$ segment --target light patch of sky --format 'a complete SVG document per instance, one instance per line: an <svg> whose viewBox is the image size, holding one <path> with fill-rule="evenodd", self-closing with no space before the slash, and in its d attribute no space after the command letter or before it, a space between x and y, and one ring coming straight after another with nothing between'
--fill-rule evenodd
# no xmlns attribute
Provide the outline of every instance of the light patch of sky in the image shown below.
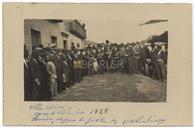
<svg viewBox="0 0 195 128"><path fill-rule="evenodd" d="M147 20L141 19L143 20L80 20L86 24L87 36L87 40L98 42L98 43L105 42L105 40L108 40L112 42L121 43L125 43L129 42L129 43L133 42L140 41L147 39L150 36L154 35L158 35L164 32L164 31L168 31L168 22L163 22L151 24L140 26L138 25L140 24L149 21Z"/></svg>

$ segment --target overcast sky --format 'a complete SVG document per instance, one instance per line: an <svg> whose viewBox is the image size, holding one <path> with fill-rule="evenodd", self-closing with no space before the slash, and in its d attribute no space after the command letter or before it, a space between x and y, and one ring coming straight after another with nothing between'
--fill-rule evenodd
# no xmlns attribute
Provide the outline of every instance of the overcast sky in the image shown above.
<svg viewBox="0 0 195 128"><path fill-rule="evenodd" d="M99 42L105 42L105 40L110 40L111 42L122 43L120 42L125 42L140 41L145 39L149 36L153 35L160 34L167 30L168 32L168 22L163 22L152 24L151 24L140 26L138 25L140 24L149 21L147 20L82 20L82 22L86 23L87 37L87 39L92 41Z"/></svg>

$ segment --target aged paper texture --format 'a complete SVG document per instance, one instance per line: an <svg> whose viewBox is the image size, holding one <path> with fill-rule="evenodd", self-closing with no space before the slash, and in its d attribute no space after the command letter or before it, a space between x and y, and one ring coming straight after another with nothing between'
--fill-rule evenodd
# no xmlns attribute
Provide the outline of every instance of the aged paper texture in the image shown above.
<svg viewBox="0 0 195 128"><path fill-rule="evenodd" d="M81 125L88 126L92 125L99 126L168 126L183 125L187 126L192 125L192 4L73 4L55 3L51 4L41 3L3 3L3 72L4 76L3 93L3 119L4 125L56 125L75 126ZM78 19L92 21L119 21L126 21L137 20L164 19L168 20L169 41L168 48L169 46L166 96L165 102L121 102L70 101L24 101L24 71L23 67L24 37L24 23L25 19ZM127 34L119 32L118 35L113 35L113 37L121 36ZM98 31L97 34L102 32Z"/></svg>

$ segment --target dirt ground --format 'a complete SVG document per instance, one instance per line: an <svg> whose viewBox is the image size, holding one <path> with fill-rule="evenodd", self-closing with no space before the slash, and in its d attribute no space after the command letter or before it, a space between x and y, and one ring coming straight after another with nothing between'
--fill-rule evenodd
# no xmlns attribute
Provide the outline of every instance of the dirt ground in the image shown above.
<svg viewBox="0 0 195 128"><path fill-rule="evenodd" d="M166 100L166 84L146 76L140 74L134 75L131 76L123 73L107 73L103 74L98 74L90 76L84 77L82 82L78 83L77 83L70 88L70 89L66 90L60 94L56 97L52 97L54 101L92 101L113 102L165 102Z"/></svg>

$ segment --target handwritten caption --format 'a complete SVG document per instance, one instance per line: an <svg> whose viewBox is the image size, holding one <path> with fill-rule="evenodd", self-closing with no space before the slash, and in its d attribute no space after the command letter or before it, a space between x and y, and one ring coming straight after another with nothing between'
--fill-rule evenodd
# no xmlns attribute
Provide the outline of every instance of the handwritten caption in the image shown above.
<svg viewBox="0 0 195 128"><path fill-rule="evenodd" d="M86 125L148 125L146 124L155 125L159 125L165 123L167 119L154 115L147 116L141 115L134 118L130 117L127 119L118 119L117 117L113 118L109 116L112 112L109 107L96 108L92 108L89 110L84 110L78 107L66 107L59 105L47 105L39 103L38 104L34 104L29 106L29 110L32 112L32 116L31 121L34 122L44 122L48 124L54 125L59 124L67 125L71 124Z"/></svg>

